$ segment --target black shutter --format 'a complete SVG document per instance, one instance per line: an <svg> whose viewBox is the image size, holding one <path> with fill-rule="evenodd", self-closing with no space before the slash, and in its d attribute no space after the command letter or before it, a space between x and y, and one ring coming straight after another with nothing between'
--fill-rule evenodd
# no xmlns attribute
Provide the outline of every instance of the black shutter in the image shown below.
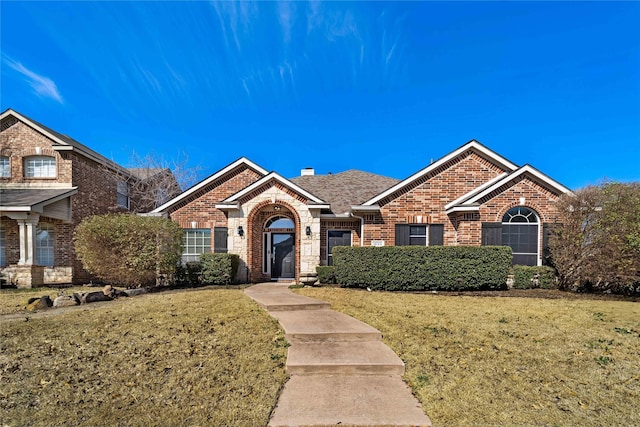
<svg viewBox="0 0 640 427"><path fill-rule="evenodd" d="M545 266L549 266L554 267L552 256L549 246L549 239L555 232L556 227L560 224L552 223L543 223L542 254L542 264Z"/></svg>
<svg viewBox="0 0 640 427"><path fill-rule="evenodd" d="M429 227L429 246L443 245L444 237L444 224L431 224Z"/></svg>
<svg viewBox="0 0 640 427"><path fill-rule="evenodd" d="M227 227L214 227L214 253L228 253L227 243L228 231Z"/></svg>
<svg viewBox="0 0 640 427"><path fill-rule="evenodd" d="M395 246L401 246L410 245L410 225L406 224L395 224Z"/></svg>
<svg viewBox="0 0 640 427"><path fill-rule="evenodd" d="M502 223L482 222L482 238L481 245L484 246L491 245L495 245L499 246L502 245Z"/></svg>

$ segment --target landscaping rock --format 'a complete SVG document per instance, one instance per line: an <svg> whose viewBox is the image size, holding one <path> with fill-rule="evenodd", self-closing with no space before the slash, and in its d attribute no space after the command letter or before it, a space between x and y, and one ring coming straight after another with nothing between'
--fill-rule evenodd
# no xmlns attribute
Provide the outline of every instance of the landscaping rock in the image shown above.
<svg viewBox="0 0 640 427"><path fill-rule="evenodd" d="M48 295L46 295L39 298L30 298L28 303L26 307L25 307L27 311L34 311L36 310L47 309L53 306L53 302Z"/></svg>
<svg viewBox="0 0 640 427"><path fill-rule="evenodd" d="M86 292L74 293L74 299L76 299L81 303L79 304L84 304L103 301L110 301L113 299L109 296L105 295L103 291L98 291L94 292Z"/></svg>
<svg viewBox="0 0 640 427"><path fill-rule="evenodd" d="M59 296L53 300L53 307L59 307L74 306L79 304L79 300L78 302L73 296Z"/></svg>
<svg viewBox="0 0 640 427"><path fill-rule="evenodd" d="M129 289L122 291L123 294L127 296L132 296L139 295L147 293L147 290L144 288L138 288L134 289Z"/></svg>

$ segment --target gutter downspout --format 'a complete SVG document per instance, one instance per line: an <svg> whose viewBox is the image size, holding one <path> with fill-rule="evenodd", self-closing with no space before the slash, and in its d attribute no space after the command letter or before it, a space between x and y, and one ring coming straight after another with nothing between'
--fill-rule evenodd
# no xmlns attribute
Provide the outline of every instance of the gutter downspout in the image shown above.
<svg viewBox="0 0 640 427"><path fill-rule="evenodd" d="M360 216L355 215L351 212L349 212L349 215L354 218L358 218L360 221L360 245L361 247L364 246L364 218Z"/></svg>

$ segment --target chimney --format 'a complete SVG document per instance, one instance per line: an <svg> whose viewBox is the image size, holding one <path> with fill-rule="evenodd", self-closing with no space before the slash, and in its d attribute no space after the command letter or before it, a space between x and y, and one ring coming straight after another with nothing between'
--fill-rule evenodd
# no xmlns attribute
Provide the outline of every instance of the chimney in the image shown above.
<svg viewBox="0 0 640 427"><path fill-rule="evenodd" d="M315 172L313 168L308 167L301 170L301 176L314 176L315 174Z"/></svg>

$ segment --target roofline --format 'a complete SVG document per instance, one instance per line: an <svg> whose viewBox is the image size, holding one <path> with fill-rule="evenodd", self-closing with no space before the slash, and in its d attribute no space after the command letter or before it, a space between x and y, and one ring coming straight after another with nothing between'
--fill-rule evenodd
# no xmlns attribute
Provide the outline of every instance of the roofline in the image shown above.
<svg viewBox="0 0 640 427"><path fill-rule="evenodd" d="M351 211L360 212L376 212L380 210L380 206L378 205L372 205L368 206L360 205L352 205L351 207Z"/></svg>
<svg viewBox="0 0 640 427"><path fill-rule="evenodd" d="M268 172L263 168L245 157L241 157L235 161L206 178L167 202L153 210L149 213L159 213L167 209L173 205L201 189L212 182L231 171L237 167L243 164L255 170L262 175L267 175Z"/></svg>
<svg viewBox="0 0 640 427"><path fill-rule="evenodd" d="M362 204L363 205L371 205L394 193L404 187L410 184L445 163L463 153L463 152L472 148L480 152L505 168L512 171L516 170L519 167L482 144L475 140L471 140L457 149L441 158L435 162L412 175L380 194Z"/></svg>
<svg viewBox="0 0 640 427"><path fill-rule="evenodd" d="M76 194L78 191L78 187L72 187L69 191L39 202L35 204L31 205L17 206L0 206L0 211L13 212L28 212L35 211L40 213L42 212L42 208L58 201L69 197Z"/></svg>
<svg viewBox="0 0 640 427"><path fill-rule="evenodd" d="M310 193L277 173L272 171L267 175L240 191L230 196L221 202L224 204L236 201L245 195L249 193L270 180L274 179L316 203L322 205L326 205L326 202Z"/></svg>
<svg viewBox="0 0 640 427"><path fill-rule="evenodd" d="M531 174L538 179L562 193L568 194L572 194L571 190L536 169L530 165L526 164L514 172L505 177L471 198L464 203L465 205L477 202L480 199L498 188L508 182L527 172Z"/></svg>
<svg viewBox="0 0 640 427"><path fill-rule="evenodd" d="M470 212L479 211L480 206L478 205L470 205L466 206L462 205L464 206L455 206L451 208L449 208L445 210L446 214L449 214L457 212Z"/></svg>
<svg viewBox="0 0 640 427"><path fill-rule="evenodd" d="M78 142L79 145L73 145L61 139L56 135L52 133L42 125L23 115L10 108L0 114L0 121L11 115L35 129L36 129L47 137L60 145L51 147L55 151L77 151L86 157L99 163L123 173L128 176L132 175L127 169L97 152Z"/></svg>

